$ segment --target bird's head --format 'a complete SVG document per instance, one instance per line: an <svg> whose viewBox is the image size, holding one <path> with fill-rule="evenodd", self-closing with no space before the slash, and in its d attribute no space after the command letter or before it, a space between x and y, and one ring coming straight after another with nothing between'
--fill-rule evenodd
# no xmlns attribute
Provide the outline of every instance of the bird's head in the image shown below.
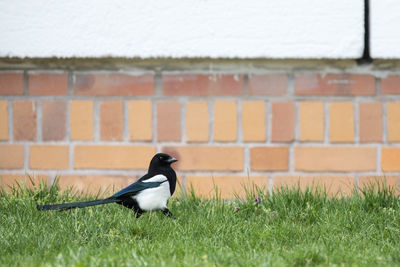
<svg viewBox="0 0 400 267"><path fill-rule="evenodd" d="M165 153L157 153L152 159L150 163L149 169L156 169L162 167L169 167L170 165L171 164L179 160Z"/></svg>

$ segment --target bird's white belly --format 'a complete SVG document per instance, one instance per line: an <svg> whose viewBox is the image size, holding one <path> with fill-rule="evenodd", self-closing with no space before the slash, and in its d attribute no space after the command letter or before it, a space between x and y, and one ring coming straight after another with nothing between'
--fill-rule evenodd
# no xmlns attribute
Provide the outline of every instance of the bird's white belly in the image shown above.
<svg viewBox="0 0 400 267"><path fill-rule="evenodd" d="M162 183L159 187L147 189L134 196L140 208L145 211L160 210L162 210L166 208L167 200L171 197L169 183L167 180L166 182Z"/></svg>

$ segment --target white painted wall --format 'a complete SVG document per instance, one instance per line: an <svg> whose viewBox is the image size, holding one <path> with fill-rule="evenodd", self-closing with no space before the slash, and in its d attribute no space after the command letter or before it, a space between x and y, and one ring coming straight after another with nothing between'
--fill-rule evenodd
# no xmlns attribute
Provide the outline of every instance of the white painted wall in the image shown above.
<svg viewBox="0 0 400 267"><path fill-rule="evenodd" d="M370 6L371 40L370 44L371 48L371 56L374 58L400 58L400 0L370 0Z"/></svg>
<svg viewBox="0 0 400 267"><path fill-rule="evenodd" d="M363 0L228 0L136 0L111 1L105 0L40 0L30 1L0 0L0 56L33 57L100 57L104 56L127 57L231 57L248 58L256 57L279 58L357 58L361 56L363 48Z"/></svg>

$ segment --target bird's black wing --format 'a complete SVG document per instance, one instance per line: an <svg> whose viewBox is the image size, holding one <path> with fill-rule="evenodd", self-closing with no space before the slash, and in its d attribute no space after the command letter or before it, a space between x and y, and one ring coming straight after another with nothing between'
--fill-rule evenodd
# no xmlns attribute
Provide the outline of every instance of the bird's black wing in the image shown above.
<svg viewBox="0 0 400 267"><path fill-rule="evenodd" d="M125 188L114 194L111 198L118 198L126 196L131 196L136 194L141 191L146 189L159 187L165 181L161 182L146 182L138 181L134 183Z"/></svg>

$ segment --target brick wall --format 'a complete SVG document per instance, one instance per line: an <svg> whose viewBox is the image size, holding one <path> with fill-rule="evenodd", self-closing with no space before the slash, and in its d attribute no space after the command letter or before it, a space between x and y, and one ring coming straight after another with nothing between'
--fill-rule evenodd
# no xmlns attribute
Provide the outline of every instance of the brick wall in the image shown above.
<svg viewBox="0 0 400 267"><path fill-rule="evenodd" d="M212 188L217 185L223 197L232 197L235 191L243 194L242 185L253 182L270 190L285 184L302 186L319 184L325 186L332 195L340 191L348 194L372 180L385 178L389 184L398 187L400 170L400 71L354 67L327 71L323 68L252 68L247 70L233 64L228 70L208 71L201 70L179 71L161 71L157 68L134 71L129 68L116 71L95 70L22 68L10 70L6 68L0 72L0 184L5 186L23 178L25 173L44 178L50 183L59 175L61 188L73 185L78 189L93 192L108 189L113 190L129 184L144 173L153 154L159 151L165 151L179 158L176 169L184 189L192 186L198 194L205 196L213 194Z"/></svg>

